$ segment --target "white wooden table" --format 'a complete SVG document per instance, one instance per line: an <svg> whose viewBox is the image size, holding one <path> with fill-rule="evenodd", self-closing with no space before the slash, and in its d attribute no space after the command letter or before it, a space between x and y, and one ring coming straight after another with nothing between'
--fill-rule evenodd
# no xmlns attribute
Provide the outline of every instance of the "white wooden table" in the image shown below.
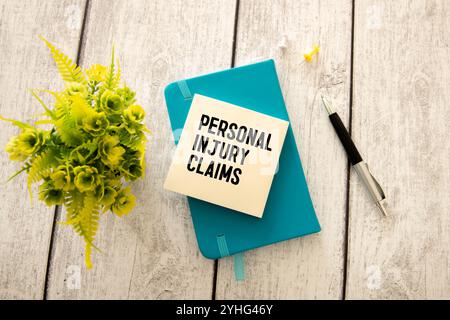
<svg viewBox="0 0 450 320"><path fill-rule="evenodd" d="M24 119L42 111L25 89L30 88L60 88L62 84L47 49L37 37L43 34L85 67L93 63L107 63L112 43L116 46L127 84L137 90L138 100L148 113L148 125L154 133L149 142L147 178L135 188L140 202L134 212L125 218L103 215L97 243L104 253L94 255L94 269L88 272L83 265L83 242L70 230L57 222L64 220L64 213L28 199L24 177L1 185L0 236L0 298L63 299L101 298L142 299L216 298L361 299L379 298L400 299L450 299L450 1L442 0L338 0L267 1L201 0L116 1L104 0L0 0L0 115ZM235 282L230 258L215 262L203 258L198 250L185 198L163 190L162 186L174 147L163 96L164 86L171 81L244 64L268 57L275 58L282 87L316 211L323 229L321 233L246 253L246 282ZM318 98L318 92L325 91L332 98L362 153L387 193L391 218L383 219L349 165ZM318 62L300 65L303 52L318 41L322 48ZM19 166L9 161L6 152L1 152L0 180L4 181ZM0 146L18 130L3 122L1 126ZM284 36L286 47L280 48Z"/></svg>

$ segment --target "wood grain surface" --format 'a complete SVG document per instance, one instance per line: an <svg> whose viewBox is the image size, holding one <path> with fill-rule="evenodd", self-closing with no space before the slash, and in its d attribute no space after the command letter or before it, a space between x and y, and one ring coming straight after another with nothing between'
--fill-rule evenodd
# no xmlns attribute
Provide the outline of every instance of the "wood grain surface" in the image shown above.
<svg viewBox="0 0 450 320"><path fill-rule="evenodd" d="M276 1L241 1L239 11L236 50L236 64L240 65L259 59L274 57L282 88L312 198L322 229L321 233L254 250L245 254L246 282L236 282L234 278L232 258L219 261L217 297L231 299L268 299L272 298L297 299L329 298L338 300L342 296L344 259L347 174L347 163L346 158L327 118L326 111L321 104L320 91L335 99L344 120L348 118L349 100L351 33L351 1ZM309 51L312 45L319 42L323 49L318 60L311 63L302 64L304 52Z"/></svg>
<svg viewBox="0 0 450 320"><path fill-rule="evenodd" d="M46 46L37 36L41 34L56 42L63 47L69 56L76 57L80 34L79 26L82 22L84 1L11 1L0 2L0 114L5 117L19 119L23 121L31 121L34 115L42 113L43 109L27 90L31 88L61 88L62 83ZM0 172L1 190L0 197L2 205L0 219L0 299L39 299L43 297L49 248L53 222L54 208L48 208L37 200L36 191L33 203L30 202L26 186L26 176L22 175L7 184L5 180L20 168L19 163L11 162L3 148L11 136L19 133L19 129L6 122L1 122L0 144L3 150L0 154L1 168Z"/></svg>
<svg viewBox="0 0 450 320"><path fill-rule="evenodd" d="M357 298L422 299L427 298L450 299L450 197L450 125L450 47L450 1L356 1L355 14L352 133L374 175L383 187L388 199L390 218L384 218L373 204L356 175L352 173L350 187L350 211L347 298Z"/></svg>
<svg viewBox="0 0 450 320"><path fill-rule="evenodd" d="M229 67L232 51L235 3L230 1L111 1L91 1L88 13L81 62L82 66L88 66L93 63L108 63L112 44L116 46L126 84L137 91L137 100L148 113L148 126L154 134L149 137L146 179L133 188L138 200L137 206L131 215L121 218L108 214L103 215L97 239L97 245L104 253L94 255L95 268L89 272L85 270L82 256L83 248L81 240L69 230L61 226L57 228L51 268L48 294L49 298L133 298L164 299L189 298L208 299L212 297L214 262L203 258L199 253L185 197L163 190L163 183L175 148L163 96L164 87L170 82L186 77ZM80 286L74 289L66 284L79 269L81 277Z"/></svg>
<svg viewBox="0 0 450 320"><path fill-rule="evenodd" d="M44 35L84 67L97 63L108 64L113 43L127 84L137 91L137 99L147 112L147 124L153 133L149 138L146 177L133 187L139 201L131 215L120 218L106 213L102 218L96 244L103 251L93 255L94 269L85 270L82 240L61 223L66 213L49 209L37 201L30 205L24 175L7 184L2 182L20 167L9 160L6 152L0 152L2 184L0 218L0 299L268 299L272 298L301 299L450 299L450 198L450 107L450 5L449 1L417 0L394 1L382 0L278 0L164 0L148 1L70 0L46 1L0 0L0 115L25 120L41 112L40 107L25 90L29 88L61 88L62 84L50 55L37 36ZM198 249L185 197L164 191L162 186L175 148L162 91L168 83L180 79L265 59L274 58L315 209L322 227L321 233L262 248L245 253L246 281L235 282L231 257L216 262L203 258ZM320 101L321 92L331 98L373 173L386 191L391 217L383 218L349 164ZM302 63L302 55L316 43L322 46L318 59L310 63ZM0 141L2 148L18 129L2 122Z"/></svg>

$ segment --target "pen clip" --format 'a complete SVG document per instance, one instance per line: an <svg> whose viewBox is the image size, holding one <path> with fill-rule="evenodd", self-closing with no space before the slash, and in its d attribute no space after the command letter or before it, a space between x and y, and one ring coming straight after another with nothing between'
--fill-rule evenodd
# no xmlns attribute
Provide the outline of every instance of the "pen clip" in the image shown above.
<svg viewBox="0 0 450 320"><path fill-rule="evenodd" d="M386 198L385 194L380 184L379 183L373 175L368 166L367 163L364 163L369 173L372 178L374 183L382 198L381 200L385 200Z"/></svg>
<svg viewBox="0 0 450 320"><path fill-rule="evenodd" d="M385 200L386 202L386 197L384 192L382 188L370 171L368 165L364 161L360 161L360 162L354 165L353 166L360 177L366 186L373 199L384 215L387 216L387 212L384 206Z"/></svg>

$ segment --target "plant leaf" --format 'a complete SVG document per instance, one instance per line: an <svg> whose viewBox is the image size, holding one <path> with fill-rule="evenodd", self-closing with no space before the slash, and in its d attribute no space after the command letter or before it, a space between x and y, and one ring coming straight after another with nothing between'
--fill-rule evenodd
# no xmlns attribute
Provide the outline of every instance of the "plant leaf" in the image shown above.
<svg viewBox="0 0 450 320"><path fill-rule="evenodd" d="M27 128L31 128L32 126L23 122L17 120L6 118L2 116L0 116L0 120L1 120L5 121L10 122L14 125L18 127L23 129Z"/></svg>
<svg viewBox="0 0 450 320"><path fill-rule="evenodd" d="M71 146L77 146L83 142L83 133L79 129L77 125L77 121L72 112L72 106L70 102L60 93L50 92L54 96L56 100L55 107L56 120L55 125L56 129L59 134L61 139L66 145Z"/></svg>
<svg viewBox="0 0 450 320"><path fill-rule="evenodd" d="M100 205L94 193L90 192L84 194L76 190L71 192L65 202L68 214L66 223L72 225L75 231L85 239L85 262L88 269L92 268L91 256L92 248L98 249L93 243L99 226L100 210Z"/></svg>
<svg viewBox="0 0 450 320"><path fill-rule="evenodd" d="M45 114L49 116L51 119L55 120L56 118L56 116L53 111L49 109L39 96L38 96L34 90L30 89L30 93L35 97L45 110L46 112Z"/></svg>
<svg viewBox="0 0 450 320"><path fill-rule="evenodd" d="M112 90L116 89L120 82L121 74L121 69L119 63L118 64L118 68L116 73L115 60L115 49L113 45L111 56L111 61L110 65L108 69L108 73L106 77L104 88L107 89Z"/></svg>
<svg viewBox="0 0 450 320"><path fill-rule="evenodd" d="M23 172L29 169L31 167L29 166L24 166L23 168L19 170L11 176L8 178L7 182L9 182L10 181Z"/></svg>
<svg viewBox="0 0 450 320"><path fill-rule="evenodd" d="M44 177L49 175L52 167L58 163L57 156L57 152L53 148L49 148L38 155L32 159L30 165L28 174L27 185L31 201L32 199L32 189L31 191L32 184L40 180Z"/></svg>
<svg viewBox="0 0 450 320"><path fill-rule="evenodd" d="M70 58L63 53L47 40L40 35L40 39L45 42L49 49L53 57L58 69L60 75L65 82L75 82L85 84L86 80L81 68L74 63Z"/></svg>

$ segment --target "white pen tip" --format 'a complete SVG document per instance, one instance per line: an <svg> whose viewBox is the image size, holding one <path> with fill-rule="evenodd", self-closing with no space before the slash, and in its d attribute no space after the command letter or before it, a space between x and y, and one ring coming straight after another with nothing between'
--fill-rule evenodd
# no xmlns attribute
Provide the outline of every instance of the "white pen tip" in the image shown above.
<svg viewBox="0 0 450 320"><path fill-rule="evenodd" d="M333 109L332 105L328 99L322 95L321 94L321 98L324 105L329 115L333 114L335 111Z"/></svg>
<svg viewBox="0 0 450 320"><path fill-rule="evenodd" d="M386 218L388 215L388 213L383 203L384 202L377 202L377 205L382 213L383 213L383 214Z"/></svg>

